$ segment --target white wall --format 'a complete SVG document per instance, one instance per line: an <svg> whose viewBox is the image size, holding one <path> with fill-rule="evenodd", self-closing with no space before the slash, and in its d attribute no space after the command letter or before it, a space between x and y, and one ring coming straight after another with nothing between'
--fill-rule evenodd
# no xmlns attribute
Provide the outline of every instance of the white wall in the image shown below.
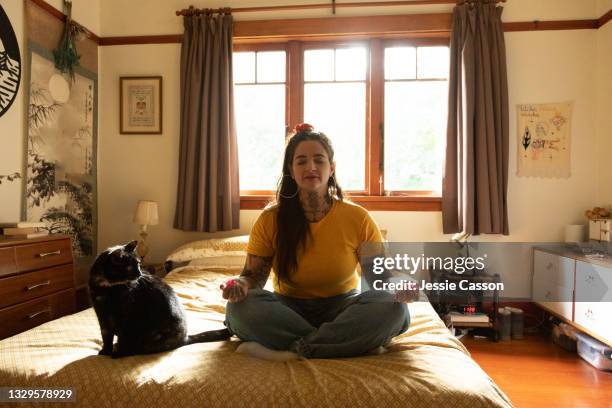
<svg viewBox="0 0 612 408"><path fill-rule="evenodd" d="M263 0L255 2L251 0L196 0L189 2L182 0L104 0L101 9L101 24L102 36L154 35L159 34L175 34L182 31L182 20L176 16L174 12L192 5L199 8L207 8L228 7L237 8L270 5L288 5L326 3L321 1L303 0ZM504 4L504 21L562 20L567 19L587 19L598 18L597 9L597 0L511 0ZM452 10L452 4L424 5L389 7L379 7L337 8L336 16L359 16L401 14L445 13ZM293 10L283 11L235 13L235 19L242 20L287 19L298 18L327 17L332 15L331 9L315 9L313 10ZM133 16L139 16L137 22Z"/></svg>
<svg viewBox="0 0 612 408"><path fill-rule="evenodd" d="M612 151L612 20L598 30L597 37L598 48L597 65L597 137L598 139L596 147L598 154L598 166L597 170L598 188L598 194L597 201L598 205L612 206L612 168L610 164L610 154ZM608 10L612 10L612 0L599 0L599 11L603 16Z"/></svg>
<svg viewBox="0 0 612 408"><path fill-rule="evenodd" d="M131 221L138 199L158 201L160 224L149 228L150 257L151 261L160 260L179 244L203 237L212 236L208 234L188 233L172 228L178 176L179 136L179 72L180 46L176 44L101 47L101 57L99 113L98 187L99 249L137 237L138 226ZM163 79L163 133L159 135L119 135L119 77L131 75L161 75ZM242 232L247 234L258 211L241 211ZM238 231L214 235L227 236L236 235Z"/></svg>
<svg viewBox="0 0 612 408"><path fill-rule="evenodd" d="M612 10L612 0L598 0L597 3L597 16L600 17L606 13L610 10Z"/></svg>
<svg viewBox="0 0 612 408"><path fill-rule="evenodd" d="M24 147L26 132L25 104L28 102L24 100L25 81L27 76L27 68L25 59L27 55L27 48L25 26L24 2L20 0L0 0L0 4L8 15L18 40L22 61L21 84L16 98L9 110L0 119L0 174L4 175L19 172L24 178L23 169L25 152ZM11 182L3 182L0 186L0 222L12 222L20 219L23 192L21 179ZM96 34L100 33L100 0L73 0L72 16L78 22L82 24ZM48 0L47 2L59 10L62 10L62 0Z"/></svg>

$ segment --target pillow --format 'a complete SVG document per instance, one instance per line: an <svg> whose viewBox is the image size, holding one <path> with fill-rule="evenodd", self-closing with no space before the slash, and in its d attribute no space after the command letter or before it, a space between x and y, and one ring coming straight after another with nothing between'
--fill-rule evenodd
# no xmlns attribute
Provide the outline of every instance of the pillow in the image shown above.
<svg viewBox="0 0 612 408"><path fill-rule="evenodd" d="M243 257L243 265L246 252L249 235L217 239L209 239L192 242L181 246L170 253L167 257L167 261L171 261L177 263L192 261L196 259L215 257ZM238 261L234 258L233 263ZM225 260L226 263L231 261Z"/></svg>
<svg viewBox="0 0 612 408"><path fill-rule="evenodd" d="M207 257L195 259L189 262L187 266L192 266L199 267L207 269L226 270L232 270L241 269L244 267L246 260L246 252L242 255L237 255L217 256Z"/></svg>

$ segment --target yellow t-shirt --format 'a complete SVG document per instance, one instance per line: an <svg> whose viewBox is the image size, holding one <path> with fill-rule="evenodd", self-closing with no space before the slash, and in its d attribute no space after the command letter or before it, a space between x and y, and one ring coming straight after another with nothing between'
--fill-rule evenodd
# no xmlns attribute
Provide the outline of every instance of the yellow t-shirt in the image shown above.
<svg viewBox="0 0 612 408"><path fill-rule="evenodd" d="M367 242L380 243L382 239L381 233L375 222L365 209L353 203L342 201L334 201L330 210L321 221L309 224L312 240L308 239L305 251L300 248L297 255L297 270L292 273L291 282L281 281L280 288L274 274L273 279L275 292L287 296L306 299L333 296L345 293L358 287L359 277L356 271L356 266L359 260L360 245ZM250 234L247 251L250 254L262 257L273 257L272 274L278 265L276 257L277 206L263 211L255 223Z"/></svg>

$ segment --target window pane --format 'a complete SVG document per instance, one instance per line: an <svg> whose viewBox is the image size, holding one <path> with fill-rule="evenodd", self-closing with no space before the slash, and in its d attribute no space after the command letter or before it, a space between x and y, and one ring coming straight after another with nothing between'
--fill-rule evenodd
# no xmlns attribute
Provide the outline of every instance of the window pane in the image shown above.
<svg viewBox="0 0 612 408"><path fill-rule="evenodd" d="M276 190L277 181L282 169L282 159L285 137L285 84L281 85L243 85L234 87L234 98L239 156L240 190Z"/></svg>
<svg viewBox="0 0 612 408"><path fill-rule="evenodd" d="M306 84L304 91L304 116L305 122L312 124L316 129L325 133L332 141L335 153L337 180L341 187L348 190L365 190L365 83L335 83L333 84Z"/></svg>
<svg viewBox="0 0 612 408"><path fill-rule="evenodd" d="M417 49L418 73L418 78L442 78L447 79L449 74L449 69L450 59L449 48L444 46L438 47L420 47Z"/></svg>
<svg viewBox="0 0 612 408"><path fill-rule="evenodd" d="M362 47L358 48L342 48L336 50L336 81L365 80L366 74L366 49Z"/></svg>
<svg viewBox="0 0 612 408"><path fill-rule="evenodd" d="M271 52L257 52L257 83L274 82L285 82L285 68L286 60L285 51L275 51Z"/></svg>
<svg viewBox="0 0 612 408"><path fill-rule="evenodd" d="M389 48L385 48L385 79L389 80L402 79L416 79L416 49L413 47L391 47Z"/></svg>
<svg viewBox="0 0 612 408"><path fill-rule="evenodd" d="M233 77L234 83L255 83L255 52L235 52L232 57L233 69Z"/></svg>
<svg viewBox="0 0 612 408"><path fill-rule="evenodd" d="M304 53L304 81L332 81L334 78L334 49L327 49L325 50L306 50Z"/></svg>
<svg viewBox="0 0 612 408"><path fill-rule="evenodd" d="M389 82L385 84L385 100L384 181L386 190L441 190L442 168L444 153L447 113L447 99L448 85L446 81L418 81L416 82Z"/></svg>

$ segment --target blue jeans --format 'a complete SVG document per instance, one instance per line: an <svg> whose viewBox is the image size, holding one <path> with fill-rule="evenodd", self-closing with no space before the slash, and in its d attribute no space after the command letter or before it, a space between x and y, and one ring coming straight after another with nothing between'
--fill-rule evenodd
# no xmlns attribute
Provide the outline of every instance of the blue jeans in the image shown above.
<svg viewBox="0 0 612 408"><path fill-rule="evenodd" d="M291 350L306 358L341 358L361 355L387 343L394 337L406 331L410 321L407 305L395 302L392 294L382 291L367 291L359 294L356 290L338 296L316 299L302 299L292 298L260 289L251 289L245 299L240 302L227 304L225 326L242 340L257 342L269 348L277 350Z"/></svg>

